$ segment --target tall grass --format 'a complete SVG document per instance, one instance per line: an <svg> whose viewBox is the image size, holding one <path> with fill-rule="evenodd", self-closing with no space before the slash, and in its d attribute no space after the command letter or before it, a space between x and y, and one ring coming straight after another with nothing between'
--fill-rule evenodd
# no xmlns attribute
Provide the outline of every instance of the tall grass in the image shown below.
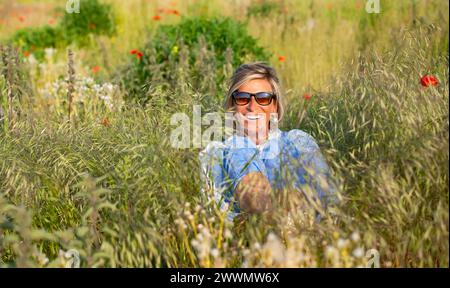
<svg viewBox="0 0 450 288"><path fill-rule="evenodd" d="M286 267L346 267L365 266L372 248L378 250L382 267L448 267L449 180L448 159L448 16L443 16L444 24L438 24L439 10L448 10L448 3L433 1L418 1L415 25L408 6L401 1L386 5L386 17L366 27L361 22L367 15L351 12L348 2L337 2L328 10L326 1L284 1L295 19L279 22L275 19L248 19L249 30L277 57L284 54L286 61L277 64L288 93L289 107L281 129L302 128L317 139L339 185L341 204L323 215L321 223L314 222L314 214L307 209L286 214L281 208L272 219L252 217L231 223L225 222L225 215L199 191L201 187L198 165L198 149L177 150L169 147L170 115L180 112L192 113L192 105L199 103L201 96L184 82L170 91L150 90L153 105L144 108L122 103L123 91L111 84L96 87L82 72L96 52L74 48L73 104L72 123L66 122L68 113L65 51L50 55L44 65L31 63L17 65L17 72L29 77L15 77L15 87L32 87L12 105L21 108L12 125L0 130L0 265L8 267L58 267L68 265L70 248L80 252L82 266L91 267ZM147 13L135 21L121 19L117 38L104 39L113 68L118 65L132 44L142 44L138 31L144 31ZM252 2L188 1L179 8L182 13L231 14ZM142 11L154 11L155 6L144 1L121 1L113 3L124 15L141 4ZM441 83L435 87L420 87L420 77L426 74L436 75ZM316 30L295 32L306 19L304 14L316 19ZM3 75L0 82L1 91L6 91L7 79ZM301 96L305 91L312 95L308 102ZM11 59L0 65L5 72ZM188 5L197 5L203 9L190 10ZM6 94L2 92L0 100L4 104ZM443 9L424 9L435 5ZM183 95L173 95L174 91L183 91ZM218 107L203 107L209 112Z"/></svg>

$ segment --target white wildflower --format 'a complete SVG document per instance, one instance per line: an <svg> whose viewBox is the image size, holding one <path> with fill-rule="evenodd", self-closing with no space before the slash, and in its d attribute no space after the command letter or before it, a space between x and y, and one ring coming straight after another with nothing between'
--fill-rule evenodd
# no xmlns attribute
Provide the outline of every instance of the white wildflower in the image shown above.
<svg viewBox="0 0 450 288"><path fill-rule="evenodd" d="M211 256L213 256L215 258L219 256L219 250L215 248L211 250Z"/></svg>
<svg viewBox="0 0 450 288"><path fill-rule="evenodd" d="M51 48L46 48L44 49L45 53L45 56L48 60L49 59L56 53L56 49L49 47Z"/></svg>
<svg viewBox="0 0 450 288"><path fill-rule="evenodd" d="M341 249L347 246L347 240L340 238L340 240L339 238L337 242L337 246L340 250Z"/></svg>
<svg viewBox="0 0 450 288"><path fill-rule="evenodd" d="M352 241L356 243L357 242L360 240L360 236L358 232L354 232L352 233L350 239L351 237Z"/></svg>
<svg viewBox="0 0 450 288"><path fill-rule="evenodd" d="M27 62L32 66L35 66L38 62L34 55L33 54L29 54L31 55L27 58Z"/></svg>
<svg viewBox="0 0 450 288"><path fill-rule="evenodd" d="M225 239L232 239L233 236L230 230L229 229L225 229L224 234Z"/></svg>
<svg viewBox="0 0 450 288"><path fill-rule="evenodd" d="M363 257L364 254L364 250L360 247L359 247L355 249L354 250L352 253L354 257L359 258Z"/></svg>

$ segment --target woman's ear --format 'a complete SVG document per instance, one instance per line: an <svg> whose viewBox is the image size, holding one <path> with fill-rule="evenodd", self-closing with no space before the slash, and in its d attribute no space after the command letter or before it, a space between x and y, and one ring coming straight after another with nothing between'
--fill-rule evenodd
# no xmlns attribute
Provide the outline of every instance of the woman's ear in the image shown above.
<svg viewBox="0 0 450 288"><path fill-rule="evenodd" d="M277 99L274 99L275 111L278 115L279 112L279 107Z"/></svg>

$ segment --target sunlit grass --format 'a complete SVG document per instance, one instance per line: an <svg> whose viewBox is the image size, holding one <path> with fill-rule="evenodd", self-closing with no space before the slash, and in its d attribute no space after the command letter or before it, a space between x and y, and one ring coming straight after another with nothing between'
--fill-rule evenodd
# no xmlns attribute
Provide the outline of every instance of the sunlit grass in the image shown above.
<svg viewBox="0 0 450 288"><path fill-rule="evenodd" d="M89 48L70 47L75 53L74 69L77 77L72 119L67 121L67 51L50 52L44 63L22 63L19 72L26 72L29 82L20 77L11 80L21 89L31 82L31 91L24 89L22 102L14 98L15 118L10 122L6 117L0 124L0 266L39 267L65 266L68 260L61 250L78 249L84 266L133 267L345 267L366 266L366 252L373 248L380 252L380 264L384 267L448 267L448 190L448 1L415 1L415 8L407 1L382 1L382 14L369 16L363 10L363 1L273 1L283 5L269 17L246 17L246 9L253 1L190 0L186 1L111 1L116 12L118 23L117 36L96 38ZM316 223L311 209L297 210L289 215L280 209L271 221L262 217L250 217L239 223L226 223L224 214L200 192L198 149L177 150L169 147L170 115L181 111L191 113L192 105L197 104L200 95L182 83L172 91L186 91L182 96L158 90L152 92L153 108L136 107L123 102L123 91L110 83L109 75L131 58L130 49L141 49L158 25L178 23L181 17L222 15L248 22L248 30L272 55L271 63L278 69L288 94L289 103L282 129L300 128L313 135L319 143L338 181L341 205L324 214L322 222ZM421 87L420 76L434 74L440 81L435 87ZM9 80L3 73L0 79L2 107L6 107L6 97ZM9 21L9 28L0 31L0 39L6 39L15 30ZM177 9L182 16L159 12L160 8ZM47 15L35 15L36 25L47 21ZM61 1L38 1L46 5L59 6ZM27 6L36 1L15 1ZM9 66L1 62L1 72ZM213 111L220 107L204 107ZM95 66L102 68L94 73Z"/></svg>

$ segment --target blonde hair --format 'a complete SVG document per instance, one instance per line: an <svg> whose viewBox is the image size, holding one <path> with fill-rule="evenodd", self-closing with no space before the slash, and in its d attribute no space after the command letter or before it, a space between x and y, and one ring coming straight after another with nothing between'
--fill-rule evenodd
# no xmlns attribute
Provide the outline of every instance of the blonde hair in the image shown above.
<svg viewBox="0 0 450 288"><path fill-rule="evenodd" d="M238 67L230 79L228 92L227 92L225 104L225 110L228 111L232 110L234 106L232 95L232 93L245 83L250 80L257 79L265 79L269 82L276 97L277 110L278 116L278 120L281 121L284 113L283 100L281 86L280 81L276 73L275 69L263 62L256 62L252 63L244 64Z"/></svg>

